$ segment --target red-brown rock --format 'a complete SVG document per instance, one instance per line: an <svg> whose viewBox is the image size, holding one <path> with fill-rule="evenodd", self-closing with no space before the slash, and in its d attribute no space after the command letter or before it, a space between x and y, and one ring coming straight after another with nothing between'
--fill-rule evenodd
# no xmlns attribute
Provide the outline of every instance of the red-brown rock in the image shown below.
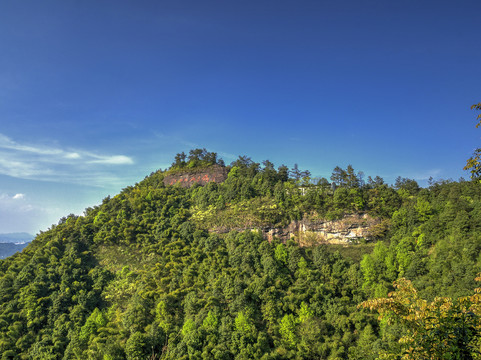
<svg viewBox="0 0 481 360"><path fill-rule="evenodd" d="M211 182L221 183L227 179L227 170L224 166L215 165L207 168L184 170L183 171L165 176L163 181L165 185L173 185L178 184L182 187L189 187L198 182L201 186Z"/></svg>

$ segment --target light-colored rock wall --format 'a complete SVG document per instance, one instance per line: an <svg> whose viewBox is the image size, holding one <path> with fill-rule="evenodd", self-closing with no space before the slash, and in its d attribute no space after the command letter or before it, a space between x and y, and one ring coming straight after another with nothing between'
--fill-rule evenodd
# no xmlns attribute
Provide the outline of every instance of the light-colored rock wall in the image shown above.
<svg viewBox="0 0 481 360"><path fill-rule="evenodd" d="M270 228L262 229L265 238L270 241L275 237L285 241L291 238L296 238L301 245L312 245L318 243L345 244L356 242L361 239L365 239L367 241L372 240L373 228L381 224L381 220L373 218L366 214L352 214L338 220L308 220L292 221L286 228Z"/></svg>

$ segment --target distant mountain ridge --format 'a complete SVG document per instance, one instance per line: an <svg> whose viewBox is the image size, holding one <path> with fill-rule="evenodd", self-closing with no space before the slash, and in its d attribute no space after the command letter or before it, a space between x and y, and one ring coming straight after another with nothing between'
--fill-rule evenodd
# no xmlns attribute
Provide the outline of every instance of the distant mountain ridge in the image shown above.
<svg viewBox="0 0 481 360"><path fill-rule="evenodd" d="M4 259L14 254L19 251L21 251L33 240L35 236L24 232L19 232L17 233L6 233L0 234L0 259Z"/></svg>
<svg viewBox="0 0 481 360"><path fill-rule="evenodd" d="M35 236L25 232L20 232L16 233L4 233L0 234L0 243L23 243L32 241Z"/></svg>
<svg viewBox="0 0 481 360"><path fill-rule="evenodd" d="M21 251L31 242L14 243L9 242L5 243L0 243L0 259L4 259L10 256L11 256L17 252Z"/></svg>

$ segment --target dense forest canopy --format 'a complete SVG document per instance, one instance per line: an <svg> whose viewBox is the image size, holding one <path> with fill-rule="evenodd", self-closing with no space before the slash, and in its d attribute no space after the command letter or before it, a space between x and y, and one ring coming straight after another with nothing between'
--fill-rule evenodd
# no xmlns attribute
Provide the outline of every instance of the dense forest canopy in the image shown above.
<svg viewBox="0 0 481 360"><path fill-rule="evenodd" d="M406 350L398 340L412 333L404 321L378 322L377 315L358 305L370 299L386 297L393 288L393 281L410 281L418 296L431 305L437 296L453 298L473 295L476 274L481 272L481 185L478 180L431 181L429 188L422 188L412 179L398 177L392 186L378 176L368 177L351 166L335 168L330 179L312 177L310 171L275 165L268 160L258 163L243 155L227 166L228 176L224 182L186 187L164 185L163 179L169 172L226 165L216 154L201 148L177 155L170 169L155 172L140 182L103 201L100 205L86 209L82 216L69 215L38 236L24 251L0 262L0 353L4 359L375 359L381 354L406 354ZM305 218L338 219L352 213L366 213L381 220L373 241L341 247L323 243L300 246L296 237L284 242L277 239L268 242L254 229L264 226L284 226L291 221ZM211 231L220 226L232 230L225 233Z"/></svg>

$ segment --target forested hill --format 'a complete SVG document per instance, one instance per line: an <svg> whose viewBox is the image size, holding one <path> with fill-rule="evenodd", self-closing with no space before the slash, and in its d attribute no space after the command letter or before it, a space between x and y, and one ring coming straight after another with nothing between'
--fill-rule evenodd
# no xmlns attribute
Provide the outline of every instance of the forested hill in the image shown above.
<svg viewBox="0 0 481 360"><path fill-rule="evenodd" d="M170 169L153 173L137 184L126 188L118 195L104 199L101 205L86 209L83 216L68 215L46 232L41 232L24 251L0 262L0 353L3 359L365 359L375 359L381 351L402 354L404 350L398 341L407 331L402 323L378 323L376 314L357 306L367 299L388 295L394 280L404 277L411 280L421 296L429 300L439 295L454 297L470 294L476 286L474 278L481 269L481 184L476 181L438 181L423 190L414 180L398 178L394 185L388 185L379 177L366 177L351 167L334 169L331 179L311 177L309 172L283 166L276 168L269 160L259 164L244 156L227 166L227 179L221 183L194 184L190 187L166 185L163 180L169 175L195 169L226 165L213 153L197 148L188 154L178 154ZM221 234L210 230L219 226L229 229L254 229L265 225L280 226L305 218L338 219L352 213L364 213L383 221L374 241L342 247L316 243L300 247L295 238L284 242L275 238L269 242L257 231L231 231Z"/></svg>

